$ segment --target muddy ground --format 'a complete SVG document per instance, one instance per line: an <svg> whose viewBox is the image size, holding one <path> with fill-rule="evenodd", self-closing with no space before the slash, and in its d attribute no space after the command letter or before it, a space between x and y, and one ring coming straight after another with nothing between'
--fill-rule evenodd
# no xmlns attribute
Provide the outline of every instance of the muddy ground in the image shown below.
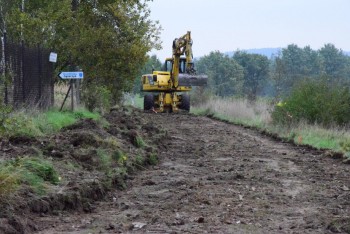
<svg viewBox="0 0 350 234"><path fill-rule="evenodd" d="M28 217L36 228L26 229L38 233L350 233L350 166L337 159L330 158L322 151L293 145L261 134L256 131L203 117L181 114L161 114L132 112L139 117L132 123L142 125L138 133L145 138L149 137L148 145L153 145L159 157L159 165L146 165L127 175L124 189L114 189L106 191L105 195L91 203L88 209L58 209L54 212L31 212ZM80 172L82 181L88 173ZM108 121L117 121L111 116ZM121 124L120 120L115 125Z"/></svg>

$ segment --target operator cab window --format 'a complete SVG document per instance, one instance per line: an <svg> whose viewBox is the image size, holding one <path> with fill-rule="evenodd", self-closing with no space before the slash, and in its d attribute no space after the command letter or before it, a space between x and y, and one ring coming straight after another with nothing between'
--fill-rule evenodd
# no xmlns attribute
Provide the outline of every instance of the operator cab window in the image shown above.
<svg viewBox="0 0 350 234"><path fill-rule="evenodd" d="M172 60L166 60L165 62L163 71L170 72L171 72L172 68Z"/></svg>
<svg viewBox="0 0 350 234"><path fill-rule="evenodd" d="M186 59L182 58L180 60L179 73L185 73L186 71Z"/></svg>
<svg viewBox="0 0 350 234"><path fill-rule="evenodd" d="M154 85L154 81L152 76L147 76L149 83L149 84Z"/></svg>
<svg viewBox="0 0 350 234"><path fill-rule="evenodd" d="M180 60L179 69L179 73L185 73L186 71L186 60L185 58L181 58ZM172 60L166 60L163 68L163 71L172 72L172 67L173 65Z"/></svg>

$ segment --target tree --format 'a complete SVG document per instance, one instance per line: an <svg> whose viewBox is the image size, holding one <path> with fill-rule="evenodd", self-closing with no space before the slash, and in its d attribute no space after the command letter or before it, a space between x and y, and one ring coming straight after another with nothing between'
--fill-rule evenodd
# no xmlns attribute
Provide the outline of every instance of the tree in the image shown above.
<svg viewBox="0 0 350 234"><path fill-rule="evenodd" d="M41 45L49 48L58 53L58 59L57 70L65 69L69 65L79 66L85 73L83 87L101 85L105 86L111 92L113 102L119 101L123 91L128 91L132 90L134 80L140 69L147 60L147 52L154 48L160 48L159 39L159 25L149 19L150 12L147 5L148 0L143 1L137 0L126 1L122 0L99 0L91 1L85 0L77 1L78 5L74 6L72 12L72 0L52 0L48 1L35 0L26 2L26 9L23 13L18 8L13 8L7 18L8 33L14 41L24 40L26 44Z"/></svg>
<svg viewBox="0 0 350 234"><path fill-rule="evenodd" d="M243 67L244 71L244 76L243 89L244 93L248 98L250 100L255 100L259 92L265 84L267 80L269 72L269 61L267 57L263 55L255 54L250 54L240 51L236 51L233 58L237 63Z"/></svg>
<svg viewBox="0 0 350 234"><path fill-rule="evenodd" d="M303 67L302 54L303 52L301 48L294 44L292 44L287 46L287 48L283 49L282 50L282 59L284 63L287 74L290 78L294 79L302 74L302 65Z"/></svg>
<svg viewBox="0 0 350 234"><path fill-rule="evenodd" d="M208 75L208 87L212 92L214 94L222 97L236 95L241 95L242 93L243 69L236 61L221 53L217 51L216 52L212 52L208 55L201 58L197 61L196 66L199 73L203 73Z"/></svg>
<svg viewBox="0 0 350 234"><path fill-rule="evenodd" d="M288 94L292 87L297 83L306 78L318 79L322 73L322 62L320 54L309 46L303 48L299 48L296 44L292 44L287 46L287 48L282 49L282 53L275 57L272 63L271 79L275 82L276 91L277 95Z"/></svg>
<svg viewBox="0 0 350 234"><path fill-rule="evenodd" d="M344 75L346 67L346 57L342 52L342 51L338 49L332 44L327 44L319 50L320 57L321 55L321 60L324 74L333 80L336 79L341 79L345 78Z"/></svg>
<svg viewBox="0 0 350 234"><path fill-rule="evenodd" d="M282 96L284 89L285 85L285 81L286 75L285 77L286 71L285 66L280 54L277 56L276 56L272 62L270 75L270 79L273 81L275 90L275 95L278 99L279 98Z"/></svg>
<svg viewBox="0 0 350 234"><path fill-rule="evenodd" d="M303 48L301 55L301 59L302 63L300 71L302 76L307 77L316 77L320 76L321 72L321 59L318 52L314 50L312 50L310 46L307 46Z"/></svg>

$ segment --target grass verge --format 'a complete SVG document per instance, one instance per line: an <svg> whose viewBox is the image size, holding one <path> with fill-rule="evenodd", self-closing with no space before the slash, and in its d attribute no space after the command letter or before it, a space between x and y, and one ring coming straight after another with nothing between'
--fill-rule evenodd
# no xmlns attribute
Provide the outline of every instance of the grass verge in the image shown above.
<svg viewBox="0 0 350 234"><path fill-rule="evenodd" d="M346 156L348 161L350 158L350 133L348 129L339 127L325 128L318 125L312 125L301 122L292 126L287 127L282 125L273 125L271 120L270 113L271 107L266 100L259 100L254 103L249 103L247 100L231 98L229 99L211 99L206 103L196 107L192 107L191 110L192 114L207 116L227 121L232 123L256 128L271 133L276 134L282 138L290 140L299 145L309 145L319 149L329 149L337 152L341 152Z"/></svg>
<svg viewBox="0 0 350 234"><path fill-rule="evenodd" d="M83 109L73 112L62 112L55 110L51 110L46 112L40 113L28 113L23 111L21 112L15 112L8 115L4 123L0 132L0 135L7 136L27 136L31 137L42 136L53 133L57 132L62 128L74 124L78 119L87 118L91 118L96 120L100 119L100 115L97 113L93 113Z"/></svg>

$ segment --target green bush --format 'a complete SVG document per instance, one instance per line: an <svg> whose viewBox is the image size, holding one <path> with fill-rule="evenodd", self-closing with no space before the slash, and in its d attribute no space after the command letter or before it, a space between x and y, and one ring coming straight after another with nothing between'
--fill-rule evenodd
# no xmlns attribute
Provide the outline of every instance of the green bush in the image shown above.
<svg viewBox="0 0 350 234"><path fill-rule="evenodd" d="M102 112L105 110L109 109L111 106L112 94L109 89L105 86L91 82L91 83L85 86L84 87L82 94L83 100L87 109L90 111L97 111Z"/></svg>
<svg viewBox="0 0 350 234"><path fill-rule="evenodd" d="M338 85L330 84L325 80L317 80L305 79L294 87L290 96L285 99L284 101L277 104L272 113L272 118L275 123L290 124L297 123L303 121L313 124L316 123L328 127L334 124L343 125L350 123L350 93L348 87L342 87Z"/></svg>

